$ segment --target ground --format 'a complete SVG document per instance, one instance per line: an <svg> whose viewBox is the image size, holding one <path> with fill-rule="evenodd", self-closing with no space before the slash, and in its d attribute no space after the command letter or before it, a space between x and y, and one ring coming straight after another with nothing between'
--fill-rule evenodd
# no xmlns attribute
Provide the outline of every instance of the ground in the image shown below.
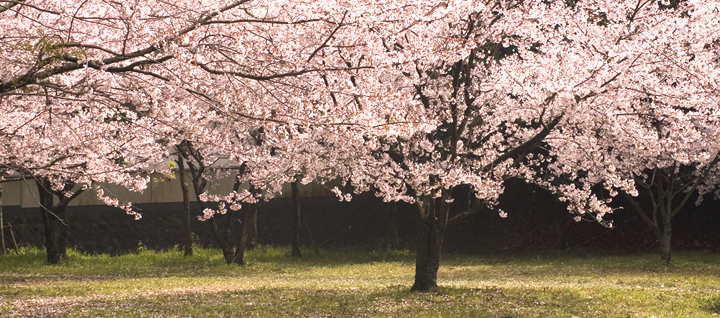
<svg viewBox="0 0 720 318"><path fill-rule="evenodd" d="M161 252L146 251L117 257L84 255L74 252L60 266L45 265L43 251L35 249L24 249L21 255L0 256L0 316L5 317L305 317L656 317L720 317L720 255L700 252L677 254L674 267L664 267L656 254L621 256L600 256L551 254L484 256L445 255L439 275L440 288L428 293L414 293L409 291L413 276L414 255L407 251L325 250L316 255L310 250L304 251L305 259L291 259L289 249L262 247L248 254L248 266L225 265L219 250L196 250L196 257L186 258L177 250Z"/></svg>

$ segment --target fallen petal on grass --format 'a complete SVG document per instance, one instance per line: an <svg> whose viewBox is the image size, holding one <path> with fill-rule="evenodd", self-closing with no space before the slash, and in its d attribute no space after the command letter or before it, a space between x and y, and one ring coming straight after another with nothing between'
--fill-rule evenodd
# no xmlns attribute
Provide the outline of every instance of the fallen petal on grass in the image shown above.
<svg viewBox="0 0 720 318"><path fill-rule="evenodd" d="M572 317L720 317L720 255L704 253L678 253L674 268L664 268L656 255L576 257L571 255L515 256L478 256L446 255L439 274L440 287L428 293L409 292L414 272L414 257L409 251L390 251L372 252L352 250L327 251L298 260L290 257L290 251L282 248L263 247L248 253L249 266L225 265L219 251L198 249L193 258L184 258L179 251L152 252L148 251L115 257L83 255L74 251L61 265L50 266L43 263L44 256L41 250L25 249L23 255L0 256L0 317L289 317Z"/></svg>

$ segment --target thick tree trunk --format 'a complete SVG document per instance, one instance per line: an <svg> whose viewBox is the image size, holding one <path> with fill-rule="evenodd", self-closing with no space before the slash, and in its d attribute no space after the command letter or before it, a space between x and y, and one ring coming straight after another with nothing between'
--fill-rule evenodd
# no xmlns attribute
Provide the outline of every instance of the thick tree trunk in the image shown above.
<svg viewBox="0 0 720 318"><path fill-rule="evenodd" d="M42 178L37 181L38 195L40 207L40 211L43 219L47 260L48 264L58 264L63 256L66 255L65 246L63 246L64 240L61 239L63 222L60 218L62 216L53 210L53 195L50 191L51 183L46 179Z"/></svg>
<svg viewBox="0 0 720 318"><path fill-rule="evenodd" d="M428 226L420 220L418 228L418 233L415 280L411 290L414 291L427 291L437 286L437 275L439 268L441 251L443 239L444 231L439 228L436 223Z"/></svg>
<svg viewBox="0 0 720 318"><path fill-rule="evenodd" d="M70 230L67 209L69 202L81 194L85 190L81 189L72 192L75 183L70 182L66 182L64 188L60 190L53 190L51 182L45 178L39 177L36 182L38 190L38 197L40 205L40 211L43 218L46 244L47 258L49 264L55 264L59 263L60 259L67 257L67 248L69 244ZM54 196L60 199L56 205L54 202ZM66 193L72 193L68 197Z"/></svg>
<svg viewBox="0 0 720 318"><path fill-rule="evenodd" d="M240 219L239 233L239 238L236 246L235 251L233 258L233 262L239 265L245 265L244 257L244 253L246 249L248 241L248 235L247 231L252 227L249 223L251 214L257 212L257 208L256 204L249 204L245 211L239 211L243 214Z"/></svg>
<svg viewBox="0 0 720 318"><path fill-rule="evenodd" d="M67 249L70 245L70 234L71 230L70 225L71 224L66 206L60 206L56 208L57 214L60 218L58 223L59 229L59 239L58 243L60 256L62 258L67 258Z"/></svg>
<svg viewBox="0 0 720 318"><path fill-rule="evenodd" d="M2 197L3 191L2 182L0 179L0 255L4 255L6 253L4 237L4 229L3 212ZM1 177L1 173L0 171L0 175Z"/></svg>
<svg viewBox="0 0 720 318"><path fill-rule="evenodd" d="M223 238L220 230L217 224L215 216L208 220L209 224L210 222L211 231L216 241L219 245L223 253L224 258L227 264L233 264L234 254L233 249L227 240ZM204 208L202 204L201 207Z"/></svg>
<svg viewBox="0 0 720 318"><path fill-rule="evenodd" d="M425 200L425 204L417 204L420 216L418 224L415 280L411 290L414 291L427 291L437 286L437 274L439 269L444 233L448 221L449 205L446 203L447 197L443 194L440 198Z"/></svg>
<svg viewBox="0 0 720 318"><path fill-rule="evenodd" d="M301 211L300 198L298 189L298 185L300 181L299 175L291 185L292 189L292 196L294 207L292 215L292 257L302 257L300 248L301 216Z"/></svg>
<svg viewBox="0 0 720 318"><path fill-rule="evenodd" d="M254 203L252 204L248 204L244 210L240 210L241 216L238 220L240 224L238 232L238 237L239 237L233 258L233 262L240 265L245 265L244 256L244 252L248 247L248 243L254 233L256 236L256 220L258 209L258 203ZM249 191L254 196L260 195L260 190L251 185ZM233 187L236 192L239 187L239 182ZM240 169L239 176L245 173L243 168Z"/></svg>
<svg viewBox="0 0 720 318"><path fill-rule="evenodd" d="M184 166L184 160L181 155L178 155L178 167L179 179L181 187L183 198L183 213L182 217L183 225L184 257L188 257L193 255L193 241L191 225L191 212L189 198L189 194L188 185L186 181L185 171Z"/></svg>
<svg viewBox="0 0 720 318"><path fill-rule="evenodd" d="M661 256L662 260L664 261L666 265L672 265L672 250L671 246L672 228L671 223L672 217L663 213L662 217L663 221L662 234L660 238L659 237Z"/></svg>
<svg viewBox="0 0 720 318"><path fill-rule="evenodd" d="M56 264L60 263L61 255L59 243L59 231L57 223L59 223L56 217L52 215L46 211L42 211L43 221L44 221L45 243L46 252L47 260L48 264Z"/></svg>

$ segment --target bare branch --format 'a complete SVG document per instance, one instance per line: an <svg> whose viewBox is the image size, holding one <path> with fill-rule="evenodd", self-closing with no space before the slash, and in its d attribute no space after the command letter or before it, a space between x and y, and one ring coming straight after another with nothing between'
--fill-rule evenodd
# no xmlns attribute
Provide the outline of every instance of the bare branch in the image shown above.
<svg viewBox="0 0 720 318"><path fill-rule="evenodd" d="M307 60L307 62L311 61L316 54L325 47L330 40L335 34L343 25L343 23L347 15L347 11L345 11L341 20L338 24L336 28L330 33L323 43L314 50L310 55Z"/></svg>
<svg viewBox="0 0 720 318"><path fill-rule="evenodd" d="M230 75L238 77L260 81L264 81L281 78L296 76L308 73L330 71L344 71L366 69L372 69L372 66L349 67L343 68L313 68L274 74L270 75L257 75L233 71L225 71L212 69L203 63L194 63L204 70L212 74L219 75Z"/></svg>

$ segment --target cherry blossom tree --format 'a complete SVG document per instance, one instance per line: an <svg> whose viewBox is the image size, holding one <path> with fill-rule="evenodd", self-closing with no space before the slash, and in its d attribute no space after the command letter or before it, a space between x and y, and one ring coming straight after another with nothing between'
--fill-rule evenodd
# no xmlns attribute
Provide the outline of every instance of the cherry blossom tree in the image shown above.
<svg viewBox="0 0 720 318"><path fill-rule="evenodd" d="M580 178L586 189L591 185L605 183L611 198L620 192L628 204L650 228L658 240L662 258L667 264L671 263L672 218L683 208L693 195L699 196L695 204L700 204L705 194L715 191L718 183L718 134L720 128L717 115L717 105L708 104L704 105L698 104L692 108L685 108L679 103L688 96L660 97L654 93L648 93L647 97L641 98L623 110L617 110L609 115L613 121L620 118L621 123L604 122L608 125L597 129L596 139L586 140L581 144L585 151L593 149L588 155L597 156L599 163L591 169L581 171L585 176ZM614 187L608 185L622 180L634 186ZM601 209L608 209L609 204L603 204ZM594 177L602 181L589 182ZM716 97L707 96L709 101ZM587 142L593 142L589 148ZM610 197L605 202L610 203Z"/></svg>
<svg viewBox="0 0 720 318"><path fill-rule="evenodd" d="M671 220L694 194L699 194L698 205L705 194L715 191L718 183L718 84L720 80L720 52L715 30L719 27L717 17L720 8L716 2L696 1L638 1L633 10L605 10L604 24L600 31L623 27L626 40L631 46L612 52L607 58L632 60L636 66L631 76L619 75L612 88L618 93L614 99L605 101L602 107L573 118L573 124L559 134L550 138L549 142L558 161L550 165L555 175L564 174L575 183L560 185L557 189L573 202L579 219L586 211L601 221L604 214L612 211L609 203L617 193L622 193L630 208L636 211L652 230L660 244L661 256L666 263L671 264ZM611 198L599 199L591 195L591 188L601 183L609 192Z"/></svg>
<svg viewBox="0 0 720 318"><path fill-rule="evenodd" d="M189 141L205 154L223 156L248 168L237 181L250 183L266 200L301 173L303 183L341 178L357 193L371 191L389 201L401 200L417 204L420 224L415 291L435 287L444 228L483 204L494 206L507 178L520 177L562 193L574 212L600 218L611 209L589 191L595 183L635 195L633 176L640 172L607 162L608 147L626 147L645 140L639 113L631 108L650 96L652 105L669 105L711 113L717 97L717 67L707 67L715 55L713 37L718 6L710 0L680 2L591 0L585 1L262 1L258 0L224 1L0 1L0 107L12 116L0 119L0 137L9 141L0 156L3 166L52 177L54 190L63 190L68 182L85 185L99 180L139 188L143 177L120 167L138 167L168 156L170 147ZM226 196L210 196L196 188L200 201L222 201L227 208L256 203L257 194L241 195L239 187ZM450 214L449 204L457 187L469 187L475 198L466 211ZM352 200L352 194L337 191L342 200ZM252 142L261 131L263 143ZM559 175L573 183L557 183ZM208 217L223 210L205 210ZM600 138L605 130L615 139ZM107 197L109 204L122 205Z"/></svg>
<svg viewBox="0 0 720 318"><path fill-rule="evenodd" d="M2 166L52 180L52 190L70 198L78 193L66 188L66 184L79 184L84 189L94 182L110 182L141 190L148 178L137 174L140 163L158 162L169 153L167 147L184 139L193 140L212 129L215 144L222 145L233 158L254 156L241 146L228 140L248 134L246 122L267 121L287 125L299 119L305 124L314 121L313 116L326 117L327 109L314 110L315 101L308 103L316 86L326 93L331 85L342 86L349 77L329 78L332 72L359 70L370 66L348 66L338 54L323 58L341 47L329 43L336 33L350 26L345 20L351 4L332 6L312 2L270 3L244 0L193 2L136 1L123 3L99 1L0 1L0 48L4 57L0 64L0 104L7 116L0 119L0 135L3 139ZM103 195L101 188L97 194L108 204L122 206L132 213L131 205ZM349 49L360 45L355 40L348 40ZM279 113L282 119L272 119Z"/></svg>
<svg viewBox="0 0 720 318"><path fill-rule="evenodd" d="M146 163L157 161L162 153L156 146L153 136L144 134L129 123L114 119L110 115L86 109L77 109L71 112L63 108L62 102L46 105L41 109L26 109L11 96L3 109L5 115L0 120L0 138L2 142L0 149L1 167L17 174L36 184L38 190L36 199L40 204L40 210L45 224L46 244L49 263L57 263L64 254L68 233L66 209L68 203L87 189L93 189L101 200L110 205L123 208L132 213L131 205L105 195L100 183L115 183L138 191L144 189L147 179L139 168L146 167ZM150 157L135 155L150 151Z"/></svg>
<svg viewBox="0 0 720 318"><path fill-rule="evenodd" d="M414 60L414 69L402 70L409 87L413 87L412 99L388 111L388 117L413 118L412 122L425 124L412 126L389 125L361 134L363 139L344 137L329 143L342 158L334 168L359 192L371 190L388 200L403 200L417 203L421 221L414 290L426 290L435 286L443 231L454 218L448 211L454 187L469 185L477 199L491 206L503 190L503 179L520 177L553 189L571 203L569 208L580 217L591 215L598 220L613 210L591 192L593 184L604 183L605 187L637 195L634 182L627 173L640 175L647 166L626 170L604 154L609 150L624 147L637 155L647 133L641 124L644 114L633 108L651 94L663 100L663 104L680 109L704 109L702 114L714 114L717 104L717 68L706 68L717 60L717 53L708 39L712 40L717 4L698 1L668 6L662 2L644 1L618 3L609 1L585 1L576 3L526 2L520 4L500 3L462 18L449 30L430 26L422 39L434 36L443 38L464 53L452 56L434 55L425 60ZM694 166L703 168L715 157L711 146L703 146L697 157L706 160ZM419 46L406 37L391 48L398 51ZM611 126L622 138L598 141ZM712 143L713 133L706 131L701 139ZM693 182L699 186L698 178L708 171L694 174ZM543 152L532 149L539 144L547 147ZM668 147L668 142L660 142L659 147ZM558 180L575 180L570 185ZM675 151L686 153L682 146ZM350 195L338 193L347 200Z"/></svg>
<svg viewBox="0 0 720 318"><path fill-rule="evenodd" d="M250 237L251 224L250 220L257 212L257 198L261 196L261 192L251 184L249 190L240 190L241 184L245 181L244 177L248 172L248 165L244 163L231 168L227 163L224 167L211 167L217 161L222 160L222 156L204 156L202 147L194 144L190 141L185 140L176 146L178 154L178 165L181 170L186 163L190 171L191 180L197 200L204 214L198 218L208 222L216 242L222 250L225 260L229 264L236 263L244 266L244 252ZM208 191L214 176L225 175L227 170L232 168L237 168L233 189L229 195L209 195ZM189 224L190 217L187 190L183 191L186 212L185 218ZM217 208L211 207L210 202L218 202ZM242 211L240 202L244 202L246 206ZM190 229L186 228L187 235Z"/></svg>
<svg viewBox="0 0 720 318"><path fill-rule="evenodd" d="M259 122L278 134L277 143L286 138L288 128L316 125L351 125L371 119L377 106L356 115L355 103L347 107L346 101L363 102L364 96L383 96L393 89L378 83L389 79L380 66L394 62L379 58L371 63L375 51L387 49L380 40L394 36L407 24L398 22L397 16L411 17L411 23L438 18L432 12L438 3L416 1L406 5L345 2L330 5L313 1L285 3L286 2L238 1L175 2L149 1L110 3L103 1L1 1L2 29L1 47L3 55L0 89L3 106L18 118L6 118L8 123L2 127L5 136L18 135L13 127L24 127L32 120L89 111L109 122L129 122L164 146L184 140L195 140L212 129L216 146L225 148L233 158L253 156L233 139L244 138L254 129L248 122ZM22 160L34 153L32 146L13 147L14 151L21 148L28 152L11 155ZM137 157L151 157L158 149L151 147L145 152L135 149ZM367 82L362 93L355 83L361 77ZM386 96L375 103L393 101ZM372 23L384 24L383 28L373 28Z"/></svg>

